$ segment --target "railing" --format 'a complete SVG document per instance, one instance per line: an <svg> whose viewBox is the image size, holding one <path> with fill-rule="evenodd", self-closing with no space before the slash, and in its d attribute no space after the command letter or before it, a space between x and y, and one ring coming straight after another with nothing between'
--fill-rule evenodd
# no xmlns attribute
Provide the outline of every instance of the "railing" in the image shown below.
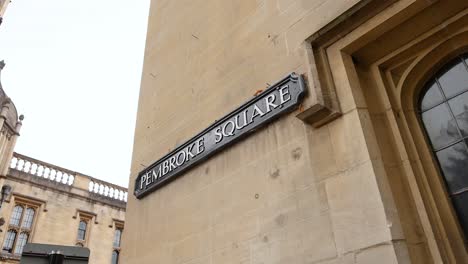
<svg viewBox="0 0 468 264"><path fill-rule="evenodd" d="M126 202L128 197L128 193L126 189L122 187L84 175L41 161L16 153L14 154L10 164L10 168L19 171L38 177L69 186L73 186L76 177L89 181L88 187L89 185L88 191L94 194L124 202Z"/></svg>
<svg viewBox="0 0 468 264"><path fill-rule="evenodd" d="M124 188L111 184L93 179L89 182L89 191L100 195L118 200L126 202L127 201L128 193Z"/></svg>
<svg viewBox="0 0 468 264"><path fill-rule="evenodd" d="M75 173L60 167L37 160L20 154L14 153L13 157L10 164L10 168L30 174L39 177L53 181L71 186L73 183L76 175Z"/></svg>

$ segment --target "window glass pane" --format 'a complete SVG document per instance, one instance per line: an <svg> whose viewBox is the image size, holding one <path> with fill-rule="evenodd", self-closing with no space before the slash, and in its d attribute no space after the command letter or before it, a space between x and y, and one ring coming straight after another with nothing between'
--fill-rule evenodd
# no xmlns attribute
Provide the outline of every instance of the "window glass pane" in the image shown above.
<svg viewBox="0 0 468 264"><path fill-rule="evenodd" d="M459 62L439 77L439 82L447 98L449 98L463 91L468 91L468 73L465 66L461 60L457 60Z"/></svg>
<svg viewBox="0 0 468 264"><path fill-rule="evenodd" d="M80 240L84 240L85 238L85 232L82 230L78 230L78 234L77 239Z"/></svg>
<svg viewBox="0 0 468 264"><path fill-rule="evenodd" d="M444 176L448 186L449 192L452 194L464 188L468 187L468 152L465 145L465 142L461 141L461 142L443 150L437 152L437 156L439 160Z"/></svg>
<svg viewBox="0 0 468 264"><path fill-rule="evenodd" d="M457 122L458 125L461 131L463 136L468 136L468 92L466 92L462 94L450 100L449 99L449 104L452 111L456 118Z"/></svg>
<svg viewBox="0 0 468 264"><path fill-rule="evenodd" d="M423 97L421 101L421 110L423 111L428 109L440 103L444 100L437 83L433 82L430 86L430 87L426 92Z"/></svg>
<svg viewBox="0 0 468 264"><path fill-rule="evenodd" d="M20 221L23 210L23 207L22 207L18 205L16 207L15 205L10 221L10 225L19 226Z"/></svg>
<svg viewBox="0 0 468 264"><path fill-rule="evenodd" d="M6 237L4 242L3 251L5 252L12 253L13 244L15 240L16 236L16 231L12 230L9 230L6 235Z"/></svg>
<svg viewBox="0 0 468 264"><path fill-rule="evenodd" d="M121 230L120 229L116 229L115 231L114 242L113 246L116 247L120 247L121 234Z"/></svg>
<svg viewBox="0 0 468 264"><path fill-rule="evenodd" d="M113 251L112 256L112 264L118 264L119 253L117 251Z"/></svg>
<svg viewBox="0 0 468 264"><path fill-rule="evenodd" d="M80 240L85 240L86 231L87 223L84 221L80 221L78 230L78 234L77 239Z"/></svg>
<svg viewBox="0 0 468 264"><path fill-rule="evenodd" d="M427 111L422 114L422 118L426 129L434 149L439 149L448 145L449 144L454 142L460 138L457 127L455 122L452 118L447 106L448 105L444 103Z"/></svg>
<svg viewBox="0 0 468 264"><path fill-rule="evenodd" d="M84 221L80 221L79 228L79 229L84 230L86 230L87 223Z"/></svg>
<svg viewBox="0 0 468 264"><path fill-rule="evenodd" d="M28 208L25 213L25 215L23 219L22 226L20 227L24 228L29 229L31 228L35 213L34 209L30 208Z"/></svg>
<svg viewBox="0 0 468 264"><path fill-rule="evenodd" d="M18 238L18 240L15 247L15 254L19 254L18 255L22 253L24 247L27 242L28 238L28 234L26 233L21 233Z"/></svg>
<svg viewBox="0 0 468 264"><path fill-rule="evenodd" d="M465 234L465 238L468 238L468 192L463 193L452 197L453 205L454 203L455 210L458 216L460 224Z"/></svg>

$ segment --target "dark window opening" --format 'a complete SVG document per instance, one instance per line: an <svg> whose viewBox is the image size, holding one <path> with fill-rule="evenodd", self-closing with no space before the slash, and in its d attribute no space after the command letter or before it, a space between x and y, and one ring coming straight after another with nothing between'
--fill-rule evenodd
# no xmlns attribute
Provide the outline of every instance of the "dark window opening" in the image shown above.
<svg viewBox="0 0 468 264"><path fill-rule="evenodd" d="M114 240L113 247L118 248L120 248L120 243L121 239L122 231L121 229L116 229L115 232L114 236Z"/></svg>
<svg viewBox="0 0 468 264"><path fill-rule="evenodd" d="M3 247L3 251L8 253L12 253L13 249L13 245L17 234L15 230L9 230L6 235L6 236Z"/></svg>
<svg viewBox="0 0 468 264"><path fill-rule="evenodd" d="M115 250L114 250L112 254L112 262L110 263L114 264L118 264L119 258L119 252Z"/></svg>
<svg viewBox="0 0 468 264"><path fill-rule="evenodd" d="M433 152L438 162L445 181L447 190L452 202L460 224L464 232L466 241L468 238L468 64L468 54L458 57L449 63L434 77L428 83L419 103L421 119L432 147Z"/></svg>
<svg viewBox="0 0 468 264"><path fill-rule="evenodd" d="M77 239L79 240L83 240L84 242L86 235L87 223L83 220L81 220L79 224Z"/></svg>

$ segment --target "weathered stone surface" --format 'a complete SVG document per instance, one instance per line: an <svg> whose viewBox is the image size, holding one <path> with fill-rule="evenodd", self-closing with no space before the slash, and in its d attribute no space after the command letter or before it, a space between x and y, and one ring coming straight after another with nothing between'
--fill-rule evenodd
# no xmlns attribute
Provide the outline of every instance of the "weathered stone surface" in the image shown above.
<svg viewBox="0 0 468 264"><path fill-rule="evenodd" d="M374 83L361 80L365 69L356 69L357 62L343 50L349 42L348 29L336 30L336 39L327 44L319 37L339 24L345 29L347 19L357 21L348 10L372 3L380 5L378 1L285 0L231 1L205 1L195 0L188 3L177 1L153 1L150 17L132 164L131 185L143 164L150 164L271 84L289 72L295 71L305 76L310 94L299 109L278 119L188 171L176 180L138 201L132 196L129 200L127 233L123 244L128 248L123 253L124 263L234 263L277 264L306 263L341 264L372 263L380 254L389 263L407 263L408 258L406 241L395 247L393 240L405 241L394 199L395 186L389 183L389 161L396 162L389 152L390 146L379 144L376 133L385 133L385 128L375 129L375 124L385 121L372 119L363 89L373 89ZM335 96L335 88L337 99L325 98L333 103L334 121L320 122L313 128L295 116L315 106L320 115L319 98ZM313 66L314 60L305 60L306 55L315 56L321 51L325 62ZM362 20L356 34L373 30L373 26ZM329 94L317 94L323 78L327 79ZM312 68L328 74L315 80L309 77ZM164 247L168 254L152 253L149 244ZM303 49L313 36L322 50L309 43L310 50ZM381 24L389 18L380 18ZM318 70L324 64L329 67Z"/></svg>

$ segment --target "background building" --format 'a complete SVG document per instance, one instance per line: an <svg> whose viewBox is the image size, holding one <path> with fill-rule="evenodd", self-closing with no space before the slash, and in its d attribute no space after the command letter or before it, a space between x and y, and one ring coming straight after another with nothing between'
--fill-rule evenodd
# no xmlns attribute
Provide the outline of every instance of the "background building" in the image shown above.
<svg viewBox="0 0 468 264"><path fill-rule="evenodd" d="M0 0L0 26L3 20L3 17L7 7L10 2L10 0Z"/></svg>
<svg viewBox="0 0 468 264"><path fill-rule="evenodd" d="M27 242L88 247L91 251L90 262L99 264L118 263L120 251L120 241L124 228L127 189L70 170L22 155L13 152L16 141L19 135L22 117L18 117L17 111L12 101L8 98L0 84L0 103L1 107L0 118L0 184L1 188L0 197L0 230L0 263L19 263L20 256L24 246ZM4 66L2 61L0 67L0 73Z"/></svg>
<svg viewBox="0 0 468 264"><path fill-rule="evenodd" d="M3 89L0 82L0 108L1 106L0 115L0 175L6 175L9 168L9 164L13 154L14 147L20 131L22 123L23 116L18 116L16 108L14 104L11 100L6 94ZM1 73L5 65L4 61L0 61L0 79L1 81Z"/></svg>
<svg viewBox="0 0 468 264"><path fill-rule="evenodd" d="M298 109L275 121L185 172L176 179L140 199L129 196L122 257L126 264L169 263L173 264L264 263L364 264L387 263L468 263L466 247L468 224L467 172L468 75L467 69L468 35L468 1L386 0L350 0L172 1L152 1L151 6L135 136L130 189L141 188L135 182L140 172L171 151L270 85L293 71L303 76L307 85L307 95Z"/></svg>

